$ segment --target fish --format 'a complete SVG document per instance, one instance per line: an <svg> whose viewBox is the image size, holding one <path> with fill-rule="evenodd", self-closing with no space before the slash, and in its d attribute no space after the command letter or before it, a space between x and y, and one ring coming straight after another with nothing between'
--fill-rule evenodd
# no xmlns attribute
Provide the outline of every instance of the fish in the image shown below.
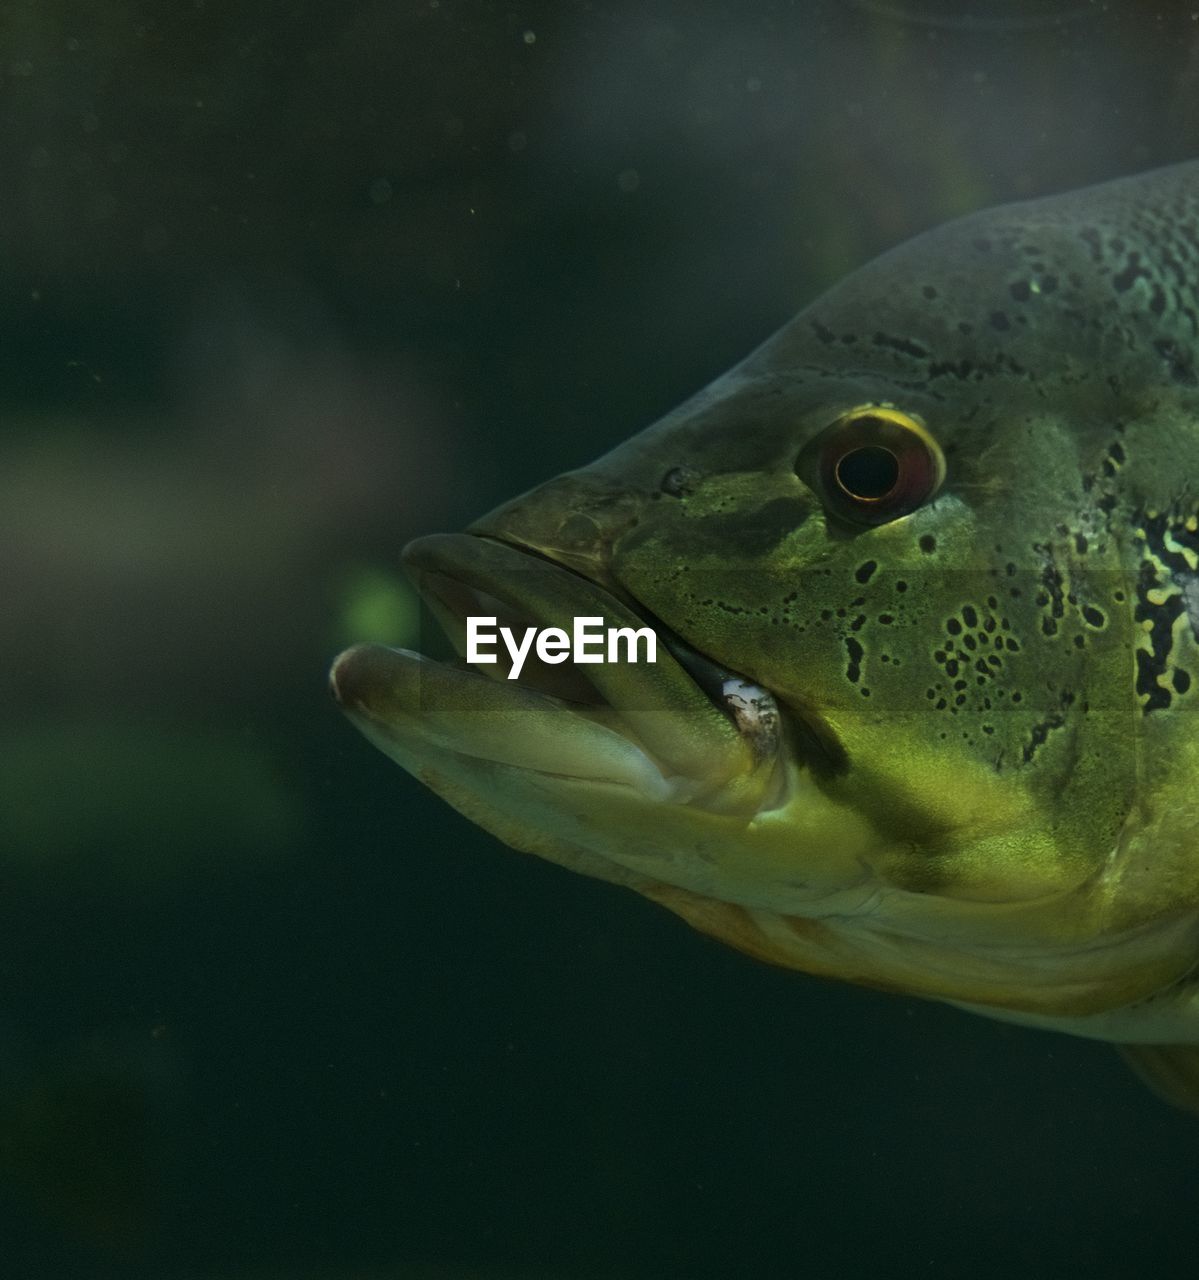
<svg viewBox="0 0 1199 1280"><path fill-rule="evenodd" d="M973 213L916 236L842 278L722 377L597 461L539 484L456 533L421 536L402 550L403 563L460 657L447 662L375 644L353 646L333 660L333 697L367 739L475 823L514 848L643 894L706 934L765 962L1116 1045L1139 1075L1167 1101L1199 1114L1199 367L1199 160ZM582 616L657 634L657 661L582 662L532 654L521 670L463 661L468 618L514 629L563 627Z"/></svg>

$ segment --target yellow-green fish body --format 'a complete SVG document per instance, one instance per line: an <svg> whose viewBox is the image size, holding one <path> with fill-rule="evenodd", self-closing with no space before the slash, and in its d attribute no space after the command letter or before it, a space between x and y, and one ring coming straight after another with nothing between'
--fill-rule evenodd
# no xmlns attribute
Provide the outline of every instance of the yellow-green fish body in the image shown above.
<svg viewBox="0 0 1199 1280"><path fill-rule="evenodd" d="M641 891L712 935L770 961L1127 1045L1135 1065L1176 1102L1199 1107L1199 750L1199 161L1073 193L971 215L911 241L847 277L724 377L612 453L512 501L461 534L419 539L405 554L424 592L460 645L468 616L492 616L515 632L600 615L609 627L656 628L657 663L528 663L514 682L501 663L473 670L371 645L350 650L333 665L334 693L370 739L471 818L513 846Z"/></svg>

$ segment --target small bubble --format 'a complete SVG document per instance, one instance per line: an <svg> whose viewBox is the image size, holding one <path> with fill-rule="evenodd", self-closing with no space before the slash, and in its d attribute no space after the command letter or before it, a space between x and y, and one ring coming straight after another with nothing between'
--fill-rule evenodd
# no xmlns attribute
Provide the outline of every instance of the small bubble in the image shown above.
<svg viewBox="0 0 1199 1280"><path fill-rule="evenodd" d="M533 45L536 40L536 35L534 31L530 29L523 32L523 40L526 45Z"/></svg>
<svg viewBox="0 0 1199 1280"><path fill-rule="evenodd" d="M146 229L143 235L143 250L148 253L158 253L165 249L170 243L170 235L166 228L160 225L156 225Z"/></svg>
<svg viewBox="0 0 1199 1280"><path fill-rule="evenodd" d="M760 91L762 87L762 80L755 76L747 79L745 87L748 93L756 93Z"/></svg>
<svg viewBox="0 0 1199 1280"><path fill-rule="evenodd" d="M846 108L847 114L854 119L859 119L863 117L864 113L864 107L862 103L858 102L850 102Z"/></svg>
<svg viewBox="0 0 1199 1280"><path fill-rule="evenodd" d="M389 180L383 176L373 181L369 189L370 200L376 205L386 204L393 196L393 187Z"/></svg>
<svg viewBox="0 0 1199 1280"><path fill-rule="evenodd" d="M528 142L527 135L522 131L517 130L508 135L507 144L510 150L514 152L519 152L525 150Z"/></svg>
<svg viewBox="0 0 1199 1280"><path fill-rule="evenodd" d="M628 193L636 192L640 185L640 177L638 171L632 168L621 171L617 178L617 184L621 191Z"/></svg>

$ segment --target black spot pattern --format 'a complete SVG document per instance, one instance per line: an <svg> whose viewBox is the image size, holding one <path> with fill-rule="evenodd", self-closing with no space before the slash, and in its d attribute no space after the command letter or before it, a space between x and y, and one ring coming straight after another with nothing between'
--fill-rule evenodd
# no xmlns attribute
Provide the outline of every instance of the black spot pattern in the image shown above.
<svg viewBox="0 0 1199 1280"><path fill-rule="evenodd" d="M1190 673L1175 663L1175 633L1177 620L1185 616L1193 638L1199 638L1199 522L1194 514L1148 511L1138 513L1136 524L1144 543L1144 552L1137 578L1134 620L1142 626L1142 636L1136 652L1136 690L1146 714L1169 708L1175 697L1184 695L1191 687Z"/></svg>

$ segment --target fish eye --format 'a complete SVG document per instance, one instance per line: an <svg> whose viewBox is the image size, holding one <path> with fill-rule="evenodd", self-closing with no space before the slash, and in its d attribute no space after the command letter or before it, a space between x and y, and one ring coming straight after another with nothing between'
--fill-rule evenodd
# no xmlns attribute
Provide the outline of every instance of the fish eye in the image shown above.
<svg viewBox="0 0 1199 1280"><path fill-rule="evenodd" d="M878 501L891 492L898 483L900 475L899 461L889 449L876 445L866 445L850 450L835 463L835 478L842 491L850 498L865 501Z"/></svg>
<svg viewBox="0 0 1199 1280"><path fill-rule="evenodd" d="M818 491L828 511L855 524L880 525L910 513L935 495L946 473L943 452L925 425L899 410L880 406L861 406L840 416L804 448L796 464L797 473Z"/></svg>

